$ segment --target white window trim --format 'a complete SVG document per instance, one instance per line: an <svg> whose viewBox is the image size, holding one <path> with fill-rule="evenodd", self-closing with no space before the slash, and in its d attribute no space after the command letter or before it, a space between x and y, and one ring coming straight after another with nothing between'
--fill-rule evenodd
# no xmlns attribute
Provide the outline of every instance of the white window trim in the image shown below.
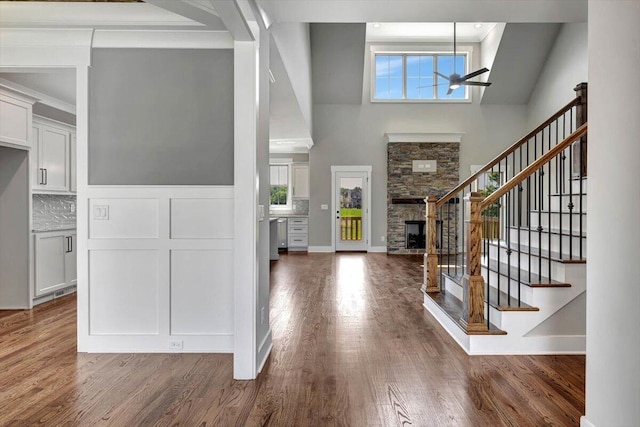
<svg viewBox="0 0 640 427"><path fill-rule="evenodd" d="M285 211L293 209L292 192L292 165L293 159L270 159L269 170L269 175L271 166L287 166L287 205L272 205L270 202L269 209L271 211ZM269 188L271 188L271 184L270 182Z"/></svg>
<svg viewBox="0 0 640 427"><path fill-rule="evenodd" d="M407 104L416 103L423 104L427 103L436 104L445 104L449 103L458 104L465 104L472 103L473 99L473 92L470 86L465 86L465 90L466 98L462 99L375 99L376 87L376 65L375 56L379 54L384 54L397 55L401 54L410 55L418 55L422 54L426 55L441 54L452 54L452 46L440 45L415 45L411 46L403 45L370 45L370 103L394 103ZM463 44L457 46L456 53L466 54L467 58L465 71L462 75L468 73L473 63L473 45ZM405 74L402 79L406 79Z"/></svg>

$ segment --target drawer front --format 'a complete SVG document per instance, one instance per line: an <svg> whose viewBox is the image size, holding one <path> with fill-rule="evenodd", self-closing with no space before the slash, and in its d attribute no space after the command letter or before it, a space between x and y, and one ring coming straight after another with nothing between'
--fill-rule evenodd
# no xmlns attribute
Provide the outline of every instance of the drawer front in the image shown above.
<svg viewBox="0 0 640 427"><path fill-rule="evenodd" d="M307 247L308 245L308 236L306 235L289 235L288 244L289 248L296 247Z"/></svg>
<svg viewBox="0 0 640 427"><path fill-rule="evenodd" d="M289 224L288 231L289 234L308 234L308 225L297 225Z"/></svg>
<svg viewBox="0 0 640 427"><path fill-rule="evenodd" d="M308 223L308 218L290 218L288 219L288 223L291 227L291 225L307 225Z"/></svg>

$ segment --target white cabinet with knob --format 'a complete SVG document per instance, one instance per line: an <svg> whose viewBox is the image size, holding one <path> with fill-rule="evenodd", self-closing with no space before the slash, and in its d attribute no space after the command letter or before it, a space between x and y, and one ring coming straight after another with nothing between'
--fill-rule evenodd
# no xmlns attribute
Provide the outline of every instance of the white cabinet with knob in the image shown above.
<svg viewBox="0 0 640 427"><path fill-rule="evenodd" d="M75 129L69 125L42 117L33 115L33 120L32 171L32 189L37 192L63 192L76 191L72 188L75 183L75 177L72 178L72 161L76 159L72 152L72 148L75 148Z"/></svg>
<svg viewBox="0 0 640 427"><path fill-rule="evenodd" d="M36 233L34 238L35 242L34 246L35 250L34 264L35 266L35 297L42 296L70 286L76 285L77 281L77 264L76 241L76 234L75 230L68 230L64 231L57 231Z"/></svg>
<svg viewBox="0 0 640 427"><path fill-rule="evenodd" d="M299 164L293 163L291 167L292 173L292 198L310 198L309 183L309 165L306 163L301 163Z"/></svg>

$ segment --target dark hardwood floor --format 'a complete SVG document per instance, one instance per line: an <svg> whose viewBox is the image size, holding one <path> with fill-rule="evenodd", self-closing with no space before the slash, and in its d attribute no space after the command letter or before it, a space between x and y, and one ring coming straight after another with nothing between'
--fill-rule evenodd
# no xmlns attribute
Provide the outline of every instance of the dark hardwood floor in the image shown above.
<svg viewBox="0 0 640 427"><path fill-rule="evenodd" d="M257 381L233 381L231 355L195 354L77 354L75 296L63 297L29 311L0 312L0 426L94 426L98 425L125 426L323 426L578 426L584 410L584 356L523 356L493 357L467 356L421 306L421 257L350 253L344 254L283 255L272 267L271 323L274 342L273 353Z"/></svg>

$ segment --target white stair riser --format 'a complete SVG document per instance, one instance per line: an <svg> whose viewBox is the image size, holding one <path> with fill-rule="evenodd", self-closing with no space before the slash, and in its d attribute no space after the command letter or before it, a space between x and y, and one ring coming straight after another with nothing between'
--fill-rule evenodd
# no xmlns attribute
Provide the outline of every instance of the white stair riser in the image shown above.
<svg viewBox="0 0 640 427"><path fill-rule="evenodd" d="M535 274L539 274L541 269L541 275L545 277L549 277L549 260L545 258L542 258L541 266L539 262L540 258L535 255L531 254L531 265L529 269L529 253L520 253L513 251L509 257L506 252L506 248L500 248L498 259L498 248L492 245L489 249L489 255L492 260L498 260L506 265L510 261L512 268L519 266L523 271L530 271ZM560 262L552 260L551 263L551 278L555 280L562 281L564 276L564 264ZM518 264L518 255L520 258L520 264Z"/></svg>
<svg viewBox="0 0 640 427"><path fill-rule="evenodd" d="M575 194L571 196L567 194L568 195L559 195L551 197L551 211L556 211L569 212L568 204L571 200L574 205L573 211L579 211L581 199L580 195ZM587 213L587 200L586 195L582 195L582 211Z"/></svg>
<svg viewBox="0 0 640 427"><path fill-rule="evenodd" d="M551 239L551 251L566 254L570 254L570 241L572 245L571 249L574 255L579 254L579 246L582 242L583 256L586 256L586 238L584 237L563 235L544 233L540 233L532 230L530 234L528 230L520 230L520 239L518 240L518 229L510 229L510 234L511 244L517 244L539 248L540 246L540 238L543 250L549 250L549 239ZM562 252L560 249L560 239L562 239Z"/></svg>
<svg viewBox="0 0 640 427"><path fill-rule="evenodd" d="M587 229L587 222L586 215L582 215L582 225L580 222L580 214L576 212L572 213L563 213L551 212L551 215L547 212L543 212L540 214L537 212L531 212L530 219L530 226L534 228L540 224L545 229L550 228L556 230L562 229L566 231L571 230L575 232L579 232L582 226L582 231L586 233ZM559 220L561 216L563 220ZM572 221L570 224L570 216Z"/></svg>
<svg viewBox="0 0 640 427"><path fill-rule="evenodd" d="M579 179L571 180L572 191L575 195L576 194L580 192L587 194L587 179L585 178L581 180ZM565 191L568 191L568 187L567 190Z"/></svg>
<svg viewBox="0 0 640 427"><path fill-rule="evenodd" d="M485 281L485 293L486 291L486 284L488 283L491 289L491 292L496 292L498 288L498 283L500 285L499 289L506 294L510 291L513 298L518 298L518 286L517 275L509 281L506 275L501 274L501 276L499 283L498 280L499 275L495 272L491 271L487 272L486 268L482 268L482 275ZM534 289L524 284L520 284L520 299L527 304L532 305ZM522 275L523 280L525 275L523 273Z"/></svg>

